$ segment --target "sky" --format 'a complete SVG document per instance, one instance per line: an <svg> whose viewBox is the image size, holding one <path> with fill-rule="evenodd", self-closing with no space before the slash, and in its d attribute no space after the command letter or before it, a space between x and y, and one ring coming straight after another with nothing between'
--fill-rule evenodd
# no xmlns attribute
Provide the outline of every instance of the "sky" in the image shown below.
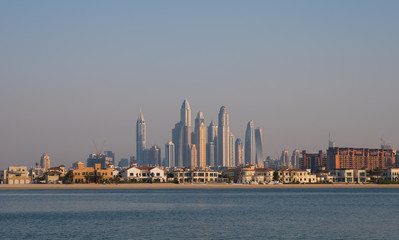
<svg viewBox="0 0 399 240"><path fill-rule="evenodd" d="M198 111L204 112L206 123L217 122L217 115L221 106L226 106L230 117L230 128L235 136L243 139L247 122L253 119L255 126L264 128L264 156L279 157L283 149L315 151L327 149L329 132L337 146L379 148L382 137L395 148L399 148L399 79L399 1L254 1L26 1L2 0L0 6L0 169L18 165L33 166L45 151L50 155L52 167L63 164L69 167L75 161L86 161L89 154L96 152L93 140L99 145L105 140L104 150L115 151L117 161L136 154L135 125L141 107L147 124L147 146L159 145L164 156L164 144L171 139L171 130L179 119L180 109L183 99L189 99L193 121Z"/></svg>

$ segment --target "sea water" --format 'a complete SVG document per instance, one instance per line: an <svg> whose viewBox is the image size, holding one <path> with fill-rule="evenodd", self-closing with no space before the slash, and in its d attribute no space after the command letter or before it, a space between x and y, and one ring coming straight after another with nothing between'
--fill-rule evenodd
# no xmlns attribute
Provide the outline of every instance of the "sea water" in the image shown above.
<svg viewBox="0 0 399 240"><path fill-rule="evenodd" d="M191 189L137 190L0 190L0 239L399 239L399 189Z"/></svg>

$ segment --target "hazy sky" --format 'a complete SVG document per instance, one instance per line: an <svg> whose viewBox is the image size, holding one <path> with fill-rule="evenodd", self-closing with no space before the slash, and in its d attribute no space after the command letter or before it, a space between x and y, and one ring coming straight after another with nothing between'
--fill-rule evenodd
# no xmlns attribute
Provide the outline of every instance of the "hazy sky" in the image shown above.
<svg viewBox="0 0 399 240"><path fill-rule="evenodd" d="M160 145L164 156L164 145L171 137L171 129L179 119L179 111L184 98L188 99L192 109L193 121L198 111L204 111L207 126L211 120L216 122L219 108L225 105L230 115L231 132L243 139L247 122L252 119L256 126L264 126L264 150L266 156L278 157L284 148L314 151L327 148L329 131L338 146L379 147L382 136L395 148L399 148L399 13L399 1L167 1L11 1L1 0L0 7L0 169L13 165L33 166L45 151L49 154L53 166L63 164L70 166L73 161L85 161L89 154L96 151L91 140L96 140L99 146L106 139L105 150L115 151L117 160L135 154L135 124L141 106L147 125L148 148L155 144Z"/></svg>

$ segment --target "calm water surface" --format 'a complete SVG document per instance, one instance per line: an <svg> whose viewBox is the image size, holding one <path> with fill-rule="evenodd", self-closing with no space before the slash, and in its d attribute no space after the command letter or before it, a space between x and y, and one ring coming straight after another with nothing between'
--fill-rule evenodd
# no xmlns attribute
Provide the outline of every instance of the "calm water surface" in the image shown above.
<svg viewBox="0 0 399 240"><path fill-rule="evenodd" d="M190 239L353 239L399 239L399 189L191 189L180 189L178 190L10 190L0 190L0 239Z"/></svg>

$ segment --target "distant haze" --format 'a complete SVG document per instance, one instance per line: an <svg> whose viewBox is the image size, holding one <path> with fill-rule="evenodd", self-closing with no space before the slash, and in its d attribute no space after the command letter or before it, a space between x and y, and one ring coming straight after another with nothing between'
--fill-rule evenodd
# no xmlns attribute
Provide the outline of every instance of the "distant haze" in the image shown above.
<svg viewBox="0 0 399 240"><path fill-rule="evenodd" d="M52 166L63 164L69 167L75 161L85 161L89 154L95 152L92 139L99 145L106 139L105 149L116 152L116 160L135 155L135 124L141 107L147 124L147 147L158 144L164 157L164 144L171 139L171 129L179 119L181 103L187 98L191 107L193 121L198 111L203 111L207 126L212 119L217 125L217 114L222 105L226 106L230 117L230 128L234 135L243 139L246 125L249 120L264 128L264 152L266 156L278 157L284 148L291 152L296 148L311 151L326 150L329 131L337 146L367 147L378 148L382 137L395 148L399 148L399 13L399 1L12 1L2 0L0 6L0 170L12 165L34 166L44 152L49 153Z"/></svg>

